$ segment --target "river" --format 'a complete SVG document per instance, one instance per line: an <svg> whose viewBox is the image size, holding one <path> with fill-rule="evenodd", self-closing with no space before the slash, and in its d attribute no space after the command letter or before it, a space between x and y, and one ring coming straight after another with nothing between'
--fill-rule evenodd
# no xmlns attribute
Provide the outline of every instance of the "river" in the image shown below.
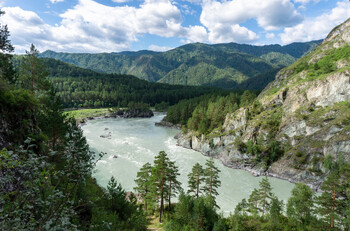
<svg viewBox="0 0 350 231"><path fill-rule="evenodd" d="M179 180L182 184L183 188L187 190L188 173L190 172L194 164L198 162L204 166L207 158L200 153L195 151L177 146L174 137L179 131L175 129L154 126L155 122L159 122L165 115L157 112L154 117L148 118L134 118L130 119L112 118L90 120L82 129L92 150L107 153L97 164L93 174L99 184L105 187L113 175L126 191L132 191L135 184L134 180L141 166L147 162L153 163L154 157L161 151L165 151L168 155L171 161L175 161L180 173ZM254 177L251 173L241 170L232 169L224 166L218 159L214 161L221 171L220 174L221 186L218 190L217 202L220 207L220 211L227 215L234 210L235 206L244 198L248 198L252 190L259 187L259 181L263 178L259 177ZM294 185L286 181L268 177L274 192L278 197L286 202ZM110 138L102 138L101 135L107 135L110 134Z"/></svg>

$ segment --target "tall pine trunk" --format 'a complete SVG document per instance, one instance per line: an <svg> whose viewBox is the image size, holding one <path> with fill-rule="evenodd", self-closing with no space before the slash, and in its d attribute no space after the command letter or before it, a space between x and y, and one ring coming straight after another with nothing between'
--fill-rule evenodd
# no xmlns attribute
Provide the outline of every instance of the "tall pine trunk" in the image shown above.
<svg viewBox="0 0 350 231"><path fill-rule="evenodd" d="M161 193L160 204L161 202L160 206L160 210L159 223L163 222L162 221L162 216L164 209L164 197L163 184L161 187Z"/></svg>
<svg viewBox="0 0 350 231"><path fill-rule="evenodd" d="M172 185L170 181L169 190L169 196L168 200L169 202L169 210L167 211L170 211L171 205L171 189Z"/></svg>
<svg viewBox="0 0 350 231"><path fill-rule="evenodd" d="M199 175L197 175L197 183L196 187L197 185L196 190L196 196L198 200L199 194Z"/></svg>

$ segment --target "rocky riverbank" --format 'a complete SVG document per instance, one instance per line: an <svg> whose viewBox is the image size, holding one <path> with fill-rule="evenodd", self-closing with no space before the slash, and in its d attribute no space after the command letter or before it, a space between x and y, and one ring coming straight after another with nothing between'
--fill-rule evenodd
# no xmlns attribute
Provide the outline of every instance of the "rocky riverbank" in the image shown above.
<svg viewBox="0 0 350 231"><path fill-rule="evenodd" d="M292 168L286 169L278 161L269 167L266 166L260 162L255 161L253 156L239 151L233 144L235 136L231 135L223 136L209 139L202 135L198 137L191 132L184 134L180 134L175 137L179 146L201 152L203 155L219 159L225 166L236 169L241 169L250 172L255 176L269 176L281 179L286 180L292 183L303 182L315 191L319 190L324 178L323 176L315 175L309 172ZM283 162L283 159L279 160Z"/></svg>
<svg viewBox="0 0 350 231"><path fill-rule="evenodd" d="M182 128L181 124L174 124L170 122L166 121L166 117L164 117L160 122L156 122L155 125L157 126L161 126L165 127L172 128L176 129L181 130L181 126Z"/></svg>
<svg viewBox="0 0 350 231"><path fill-rule="evenodd" d="M111 112L105 113L101 113L100 115L90 116L86 116L85 118L81 118L77 119L77 123L81 125L85 125L88 120L100 119L105 118L148 118L154 116L154 114L152 110L139 110L135 109L131 110L127 109L119 109L119 110Z"/></svg>

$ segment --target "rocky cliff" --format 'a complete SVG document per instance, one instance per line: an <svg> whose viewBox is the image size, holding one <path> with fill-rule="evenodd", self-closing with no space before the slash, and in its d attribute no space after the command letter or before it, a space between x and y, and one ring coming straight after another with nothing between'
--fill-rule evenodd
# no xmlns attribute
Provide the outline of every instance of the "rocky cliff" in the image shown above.
<svg viewBox="0 0 350 231"><path fill-rule="evenodd" d="M332 30L325 40L314 51L300 59L292 65L282 70L276 75L275 80L267 86L252 105L245 108L241 108L232 114L227 114L222 130L205 136L191 131L181 135L178 140L179 145L199 151L206 155L221 159L224 164L231 167L245 169L257 174L265 174L296 182L304 182L316 189L320 186L326 174L321 162L326 155L332 155L334 160L341 158L350 162L350 19Z"/></svg>

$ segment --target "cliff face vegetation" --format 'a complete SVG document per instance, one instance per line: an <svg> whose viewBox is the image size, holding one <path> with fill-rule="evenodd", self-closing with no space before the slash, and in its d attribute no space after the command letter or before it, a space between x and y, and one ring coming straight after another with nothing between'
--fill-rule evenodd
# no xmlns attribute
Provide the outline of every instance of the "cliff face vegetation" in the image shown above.
<svg viewBox="0 0 350 231"><path fill-rule="evenodd" d="M330 155L333 160L344 162L350 162L350 23L349 19L331 32L321 45L309 54L303 57L290 66L281 70L276 76L275 80L267 86L254 102L237 110L233 113L227 114L223 125L220 129L213 130L208 134L204 135L193 131L186 132L179 139L179 144L200 151L206 155L215 156L229 166L251 170L257 174L267 174L297 182L305 182L318 188L323 180L326 172L322 164Z"/></svg>

